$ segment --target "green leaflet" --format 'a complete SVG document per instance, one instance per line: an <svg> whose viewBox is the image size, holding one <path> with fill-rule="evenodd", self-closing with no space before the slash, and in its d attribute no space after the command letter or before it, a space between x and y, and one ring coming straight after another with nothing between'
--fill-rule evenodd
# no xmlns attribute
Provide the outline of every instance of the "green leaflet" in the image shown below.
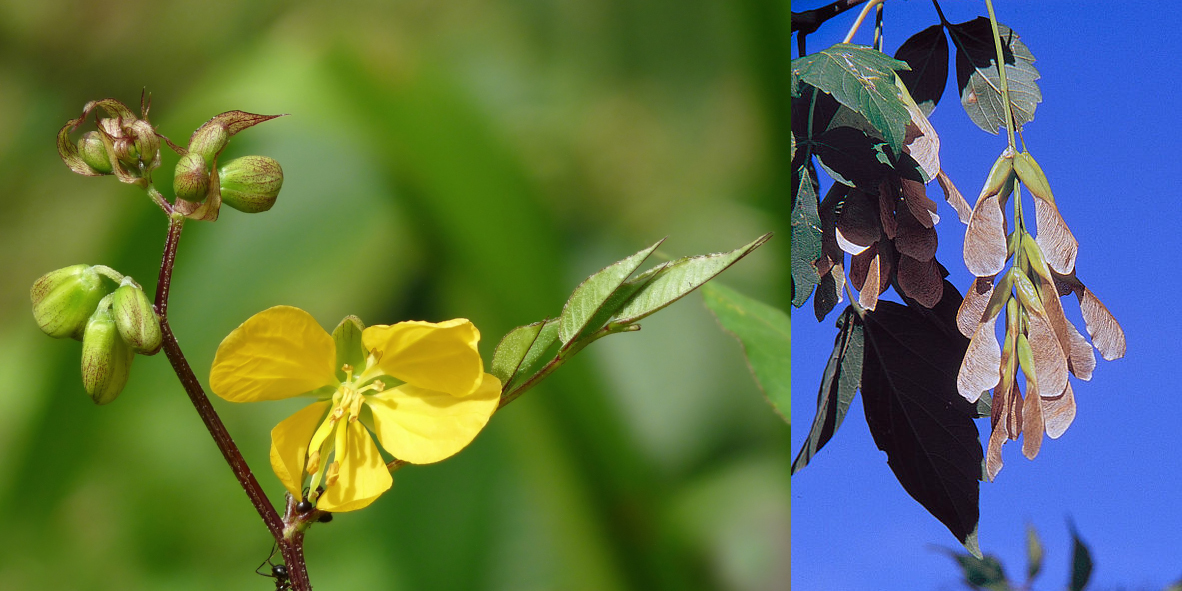
<svg viewBox="0 0 1182 591"><path fill-rule="evenodd" d="M868 47L842 43L792 61L792 76L795 94L799 94L799 82L809 84L834 97L837 101L864 116L883 136L896 153L902 153L908 123L912 119L895 86L895 70L909 70L907 63L889 57Z"/></svg>
<svg viewBox="0 0 1182 591"><path fill-rule="evenodd" d="M750 243L729 252L677 259L651 269L622 285L621 290L636 290L614 314L610 324L617 325L632 324L681 298L719 274L771 238L771 232L761 236Z"/></svg>
<svg viewBox="0 0 1182 591"><path fill-rule="evenodd" d="M558 320L547 320L539 324L540 328L512 374L509 375L509 380L502 379L502 392L508 391L510 384L519 377L532 375L539 369L545 355L551 352L551 348L558 338ZM505 336L507 338L519 329L515 329ZM506 349L507 356L510 349ZM550 355L547 361L554 356Z"/></svg>
<svg viewBox="0 0 1182 591"><path fill-rule="evenodd" d="M1042 566L1044 553L1041 541L1035 529L1032 524L1027 524L1027 555L1028 559L1027 580L1028 582L1033 580L1041 570Z"/></svg>
<svg viewBox="0 0 1182 591"><path fill-rule="evenodd" d="M505 335L498 344L491 363L491 373L501 381L503 388L508 385L512 377L515 376L523 361L542 331L545 321L540 321L528 325L517 327Z"/></svg>
<svg viewBox="0 0 1182 591"><path fill-rule="evenodd" d="M951 554L961 567L965 583L974 589L985 589L991 591L1010 591L1011 588L1005 576L1003 567L998 559L993 554L978 558L968 554L957 554Z"/></svg>
<svg viewBox="0 0 1182 591"><path fill-rule="evenodd" d="M784 311L749 297L721 284L714 283L703 287L703 296L706 304L726 331L738 339L746 356L750 370L767 399L786 422L791 423L791 341L790 318Z"/></svg>
<svg viewBox="0 0 1182 591"><path fill-rule="evenodd" d="M578 286L569 298L560 317L515 328L503 337L494 353L491 371L503 384L502 391L508 391L518 378L534 374L543 364L558 355L569 356L594 340L607 334L635 329L632 324L688 294L770 239L770 232L734 251L696 257L687 257L659 265L633 278L627 279L664 240L657 243L592 275ZM555 350L553 344L561 342L561 349Z"/></svg>
<svg viewBox="0 0 1182 591"><path fill-rule="evenodd" d="M1069 589L1071 591L1082 591L1086 586L1090 578L1093 567L1093 563L1090 551L1080 537L1073 523L1069 524L1072 540L1072 568Z"/></svg>
<svg viewBox="0 0 1182 591"><path fill-rule="evenodd" d="M971 21L946 25L956 49L956 67L962 105L972 121L985 131L995 134L1006 125L1000 87L1000 78L996 64L997 60L991 25L988 18L979 17ZM1035 57L1008 26L998 24L1001 37L1012 113L1018 128L1032 120L1038 103L1043 99L1036 81L1041 76L1033 64Z"/></svg>
<svg viewBox="0 0 1182 591"><path fill-rule="evenodd" d="M596 314L609 302L610 298L632 274L664 240L663 239L638 252L601 270L589 277L574 290L564 307L562 314L558 322L558 336L565 347L574 339L585 329Z"/></svg>
<svg viewBox="0 0 1182 591"><path fill-rule="evenodd" d="M821 256L822 240L821 221L819 215L815 180L808 166L802 166L799 172L799 184L795 193L795 203L792 210L791 219L792 236L791 263L793 286L793 305L800 308L812 293L813 289L821 280L813 263Z"/></svg>
<svg viewBox="0 0 1182 591"><path fill-rule="evenodd" d="M804 468L815 454L829 441L841 424L860 385L864 355L864 335L862 322L852 307L847 307L838 320L839 333L824 373L817 399L817 412L807 439L792 465L793 474Z"/></svg>

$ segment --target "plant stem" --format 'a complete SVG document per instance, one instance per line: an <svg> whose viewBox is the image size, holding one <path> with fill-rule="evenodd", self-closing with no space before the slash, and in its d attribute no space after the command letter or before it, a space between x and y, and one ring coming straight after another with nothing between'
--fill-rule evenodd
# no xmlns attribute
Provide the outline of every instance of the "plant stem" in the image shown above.
<svg viewBox="0 0 1182 591"><path fill-rule="evenodd" d="M871 9L883 3L886 0L870 0L863 8L859 15L847 33L846 37L841 41L844 43L850 43L863 22Z"/></svg>
<svg viewBox="0 0 1182 591"><path fill-rule="evenodd" d="M163 341L163 349L184 389L229 466L282 552L293 591L311 591L302 550L303 533L297 532L289 538L284 536L285 524L268 499L201 386L172 331L167 318L167 307L170 283L180 237L185 218L175 212L170 215L169 229L162 259L155 300L156 311L159 316Z"/></svg>
<svg viewBox="0 0 1182 591"><path fill-rule="evenodd" d="M149 183L145 189L156 204L164 211L166 215L172 216L175 212L174 206L155 188L154 184Z"/></svg>
<svg viewBox="0 0 1182 591"><path fill-rule="evenodd" d="M993 35L1004 111L1009 149L1013 152L1017 152L1015 137L1015 128L1011 108L1002 42L992 0L985 0L990 19ZM1020 245L1022 235L1026 232L1021 207L1021 198L1017 181L1014 181L1014 187L1013 192L1015 231L1018 232ZM1021 263L1023 258L1021 247L1015 252L1016 262Z"/></svg>
<svg viewBox="0 0 1182 591"><path fill-rule="evenodd" d="M171 214L164 252L162 258L155 297L155 305L157 313L163 319L166 315L171 281L177 248L185 220L184 216L175 212Z"/></svg>
<svg viewBox="0 0 1182 591"><path fill-rule="evenodd" d="M997 20L991 0L985 0L990 19L994 39L1004 112L1008 137L1009 146L1016 149L1014 126L1008 90L1008 86L1003 49Z"/></svg>
<svg viewBox="0 0 1182 591"><path fill-rule="evenodd" d="M934 6L942 25L947 26L950 24L946 18L937 0L931 0Z"/></svg>
<svg viewBox="0 0 1182 591"><path fill-rule="evenodd" d="M880 3L876 8L874 35L872 45L875 50L881 51L884 40L883 39L883 27L884 3Z"/></svg>

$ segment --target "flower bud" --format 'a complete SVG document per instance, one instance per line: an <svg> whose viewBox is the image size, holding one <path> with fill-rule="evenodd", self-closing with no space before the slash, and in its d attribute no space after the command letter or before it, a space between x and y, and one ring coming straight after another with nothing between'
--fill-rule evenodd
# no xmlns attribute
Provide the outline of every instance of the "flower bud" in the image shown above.
<svg viewBox="0 0 1182 591"><path fill-rule="evenodd" d="M120 137L113 140L114 152L118 161L126 167L129 167L133 170L138 170L139 154L137 148L133 139L128 137Z"/></svg>
<svg viewBox="0 0 1182 591"><path fill-rule="evenodd" d="M190 201L199 202L205 199L209 188L210 177L208 166L201 155L191 151L179 160L175 170L174 181L174 190L177 197Z"/></svg>
<svg viewBox="0 0 1182 591"><path fill-rule="evenodd" d="M91 131L84 134L79 140L77 144L77 148L80 156L87 165L97 173L106 174L111 174L113 169L105 146L98 131Z"/></svg>
<svg viewBox="0 0 1182 591"><path fill-rule="evenodd" d="M122 340L111 312L109 299L105 299L87 322L84 334L81 361L83 384L86 391L98 405L106 404L114 400L126 385L134 357L134 351Z"/></svg>
<svg viewBox="0 0 1182 591"><path fill-rule="evenodd" d="M136 151L140 160L147 169L151 169L158 165L157 160L160 147L160 140L151 124L147 120L137 119L128 126L129 133L133 139Z"/></svg>
<svg viewBox="0 0 1182 591"><path fill-rule="evenodd" d="M153 355L160 350L162 342L160 323L152 304L142 289L128 278L124 278L123 284L112 293L111 312L120 336L134 352L146 355Z"/></svg>
<svg viewBox="0 0 1182 591"><path fill-rule="evenodd" d="M278 162L271 158L263 156L247 156L232 160L219 170L222 202L245 213L256 213L269 210L275 202L283 182L283 172Z"/></svg>
<svg viewBox="0 0 1182 591"><path fill-rule="evenodd" d="M211 121L196 130L190 140L188 149L190 153L195 153L201 155L205 162L206 166L212 166L214 159L228 143L230 135L224 125L219 122Z"/></svg>
<svg viewBox="0 0 1182 591"><path fill-rule="evenodd" d="M110 284L92 266L80 264L53 271L39 278L32 287L31 296L34 317L41 329L51 337L81 339L87 324L87 320L94 312L99 303L110 291Z"/></svg>

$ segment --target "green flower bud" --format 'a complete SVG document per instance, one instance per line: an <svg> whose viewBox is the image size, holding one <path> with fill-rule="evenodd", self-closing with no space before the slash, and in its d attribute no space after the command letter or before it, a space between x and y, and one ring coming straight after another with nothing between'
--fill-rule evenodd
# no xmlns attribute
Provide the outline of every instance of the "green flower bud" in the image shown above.
<svg viewBox="0 0 1182 591"><path fill-rule="evenodd" d="M190 140L188 149L190 153L195 153L202 156L207 166L212 166L214 159L228 143L230 135L224 125L216 121L210 121L194 132Z"/></svg>
<svg viewBox="0 0 1182 591"><path fill-rule="evenodd" d="M106 296L87 323L84 334L81 361L83 384L86 391L98 405L106 404L114 400L126 385L135 353L121 338L110 308L111 296Z"/></svg>
<svg viewBox="0 0 1182 591"><path fill-rule="evenodd" d="M128 130L133 139L138 156L146 168L151 169L158 165L157 160L160 147L160 140L151 124L147 120L138 119L128 126Z"/></svg>
<svg viewBox="0 0 1182 591"><path fill-rule="evenodd" d="M93 314L103 297L110 293L112 287L109 280L105 278L92 266L80 264L53 271L39 278L32 287L31 296L34 317L41 329L51 337L82 339L88 318Z"/></svg>
<svg viewBox="0 0 1182 591"><path fill-rule="evenodd" d="M119 334L134 352L146 355L154 355L161 347L162 337L159 319L155 312L153 305L141 288L129 278L125 278L121 286L112 294L111 311Z"/></svg>
<svg viewBox="0 0 1182 591"><path fill-rule="evenodd" d="M139 154L138 150L133 139L128 137L121 137L113 140L114 152L118 161L126 167L130 167L131 170L138 170Z"/></svg>
<svg viewBox="0 0 1182 591"><path fill-rule="evenodd" d="M106 174L111 174L113 169L105 146L98 131L91 131L84 134L78 141L77 146L79 154L85 163L97 173Z"/></svg>
<svg viewBox="0 0 1182 591"><path fill-rule="evenodd" d="M190 152L179 160L175 170L174 181L174 190L177 197L190 201L200 202L205 199L209 188L210 176L208 167L203 157L198 153Z"/></svg>
<svg viewBox="0 0 1182 591"><path fill-rule="evenodd" d="M222 202L245 213L256 213L269 210L275 202L283 182L283 172L278 162L271 158L263 156L247 156L232 160L219 170Z"/></svg>

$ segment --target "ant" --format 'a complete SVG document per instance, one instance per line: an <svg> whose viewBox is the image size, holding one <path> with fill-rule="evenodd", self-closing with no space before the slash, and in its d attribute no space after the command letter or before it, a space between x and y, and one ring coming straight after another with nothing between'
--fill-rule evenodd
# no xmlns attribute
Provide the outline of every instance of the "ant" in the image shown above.
<svg viewBox="0 0 1182 591"><path fill-rule="evenodd" d="M286 565L282 564L273 564L271 560L277 548L277 545L273 545L272 551L266 560L256 568L256 573L262 576L275 579L275 587L276 591L288 591L292 589ZM261 571L264 565L269 565L271 573L269 574Z"/></svg>

